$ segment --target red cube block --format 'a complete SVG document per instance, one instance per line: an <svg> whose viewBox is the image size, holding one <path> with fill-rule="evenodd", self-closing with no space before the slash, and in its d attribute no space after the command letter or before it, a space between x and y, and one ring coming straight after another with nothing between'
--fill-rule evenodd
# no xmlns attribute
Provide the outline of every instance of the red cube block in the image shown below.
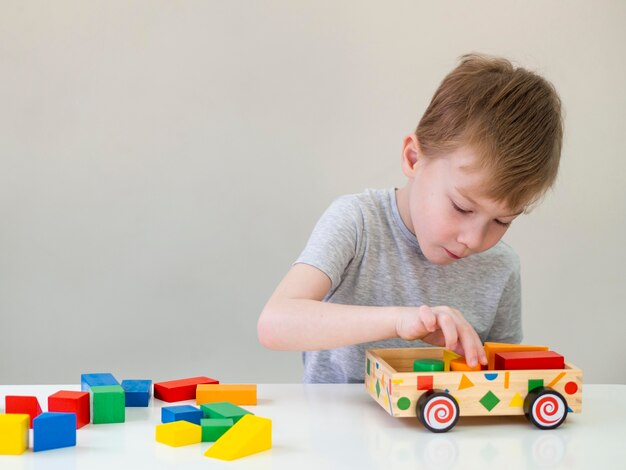
<svg viewBox="0 0 626 470"><path fill-rule="evenodd" d="M182 379L156 383L154 385L154 397L167 402L173 402L189 400L195 400L196 396L196 388L198 384L219 384L218 380L206 377L194 377L192 378Z"/></svg>
<svg viewBox="0 0 626 470"><path fill-rule="evenodd" d="M48 397L48 412L70 412L76 414L76 428L78 429L90 423L90 396L89 392L70 391L59 391Z"/></svg>
<svg viewBox="0 0 626 470"><path fill-rule="evenodd" d="M30 423L29 425L32 430L33 426L33 419L42 413L42 410L36 397L32 396L5 396L5 410L7 414L26 414L30 415Z"/></svg>
<svg viewBox="0 0 626 470"><path fill-rule="evenodd" d="M564 356L552 351L511 351L496 353L494 357L496 370L521 370L544 369L564 369Z"/></svg>

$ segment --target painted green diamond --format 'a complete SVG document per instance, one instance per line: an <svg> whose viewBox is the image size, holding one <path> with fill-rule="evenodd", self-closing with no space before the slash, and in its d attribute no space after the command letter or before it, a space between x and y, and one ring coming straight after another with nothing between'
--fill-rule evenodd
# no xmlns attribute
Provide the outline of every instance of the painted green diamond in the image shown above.
<svg viewBox="0 0 626 470"><path fill-rule="evenodd" d="M376 382L376 387L377 397L380 397L380 391L381 389L380 384L378 378Z"/></svg>
<svg viewBox="0 0 626 470"><path fill-rule="evenodd" d="M490 391L489 391L480 399L480 403L489 411L491 411L500 401L495 394L494 394Z"/></svg>

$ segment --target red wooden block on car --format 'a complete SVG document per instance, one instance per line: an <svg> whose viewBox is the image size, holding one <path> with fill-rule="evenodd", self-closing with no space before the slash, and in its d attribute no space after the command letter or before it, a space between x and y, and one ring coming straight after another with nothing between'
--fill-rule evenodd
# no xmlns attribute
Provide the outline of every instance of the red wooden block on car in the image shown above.
<svg viewBox="0 0 626 470"><path fill-rule="evenodd" d="M564 369L564 356L552 351L511 351L509 352L501 352L495 354L495 370L520 370L543 369Z"/></svg>
<svg viewBox="0 0 626 470"><path fill-rule="evenodd" d="M76 430L90 423L90 392L68 391L59 391L48 397L48 412L70 412L76 414Z"/></svg>
<svg viewBox="0 0 626 470"><path fill-rule="evenodd" d="M196 388L198 384L219 384L218 380L206 377L194 377L192 378L188 378L156 383L154 383L154 397L167 402L175 402L189 400L195 400L196 396Z"/></svg>
<svg viewBox="0 0 626 470"><path fill-rule="evenodd" d="M42 410L35 396L5 396L5 412L8 414L26 414L30 415L30 420L29 427L33 429L33 419L42 413Z"/></svg>

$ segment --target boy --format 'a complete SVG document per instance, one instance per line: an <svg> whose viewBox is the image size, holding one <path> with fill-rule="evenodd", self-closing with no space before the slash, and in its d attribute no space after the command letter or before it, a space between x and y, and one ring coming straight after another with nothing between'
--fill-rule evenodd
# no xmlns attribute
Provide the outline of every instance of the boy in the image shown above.
<svg viewBox="0 0 626 470"><path fill-rule="evenodd" d="M372 190L336 199L319 220L306 247L266 304L258 323L259 340L267 348L304 351L304 382L341 383L363 382L365 349L377 347L445 346L464 355L469 365L486 364L483 341L519 343L522 339L519 259L510 247L500 240L514 219L542 197L556 179L561 150L562 124L560 100L552 84L531 72L512 66L508 60L472 54L461 57L461 62L441 83L415 132L404 138L401 165L408 182L402 189Z"/></svg>

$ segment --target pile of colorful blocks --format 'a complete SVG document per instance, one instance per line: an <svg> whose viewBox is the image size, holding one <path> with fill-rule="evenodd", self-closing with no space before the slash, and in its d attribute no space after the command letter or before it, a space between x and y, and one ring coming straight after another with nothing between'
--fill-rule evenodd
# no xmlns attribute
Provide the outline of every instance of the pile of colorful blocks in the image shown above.
<svg viewBox="0 0 626 470"><path fill-rule="evenodd" d="M81 392L61 390L48 397L48 411L43 413L37 398L33 396L5 396L5 414L0 414L0 454L15 455L21 454L29 448L29 429L33 429L33 452L76 446L76 431L88 424L124 423L126 407L148 407L152 393L152 380L125 380L120 384L111 373L81 375ZM217 380L206 377L196 377L153 384L155 398L169 403L194 399L200 408L187 405L162 407L162 423L156 427L156 441L173 446L187 445L203 442L215 442L204 455L225 460L231 460L271 448L271 420L259 417L236 405L256 405L256 385L219 384Z"/></svg>
<svg viewBox="0 0 626 470"><path fill-rule="evenodd" d="M156 426L156 441L175 447L205 442L215 442L203 455L223 460L232 460L270 449L272 445L272 429L271 420L257 416L237 405L257 405L257 386L250 384L219 384L216 380L205 377L192 378L159 383L154 386L155 398L170 402L175 402L195 399L200 408L189 405L179 405L162 408L162 424Z"/></svg>

